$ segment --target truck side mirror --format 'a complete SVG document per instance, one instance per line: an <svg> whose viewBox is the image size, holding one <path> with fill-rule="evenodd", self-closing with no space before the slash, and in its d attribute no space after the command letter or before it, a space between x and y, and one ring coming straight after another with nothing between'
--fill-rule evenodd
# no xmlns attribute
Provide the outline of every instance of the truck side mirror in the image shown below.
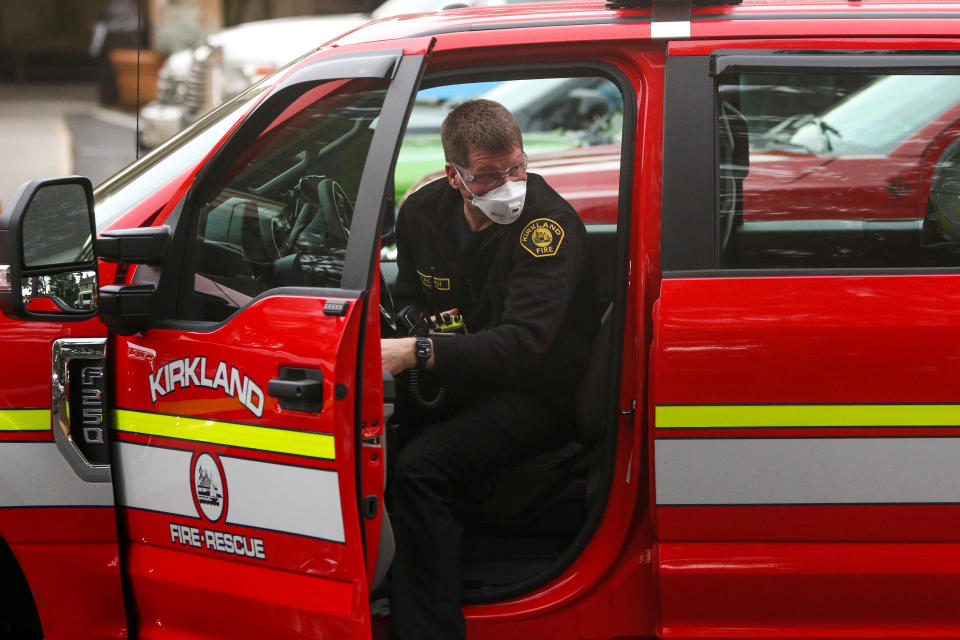
<svg viewBox="0 0 960 640"><path fill-rule="evenodd" d="M69 177L33 181L25 184L15 194L9 216L0 216L0 309L8 316L20 319L63 322L88 320L96 315L98 296L97 260L94 254L93 240L95 232L92 185L86 177Z"/></svg>
<svg viewBox="0 0 960 640"><path fill-rule="evenodd" d="M130 335L148 328L152 315L156 289L153 284L143 285L111 285L103 287L100 292L100 319L111 331L120 335ZM127 264L141 264L156 265L161 263L171 239L171 228L166 226L106 231L95 241L96 253L102 260Z"/></svg>

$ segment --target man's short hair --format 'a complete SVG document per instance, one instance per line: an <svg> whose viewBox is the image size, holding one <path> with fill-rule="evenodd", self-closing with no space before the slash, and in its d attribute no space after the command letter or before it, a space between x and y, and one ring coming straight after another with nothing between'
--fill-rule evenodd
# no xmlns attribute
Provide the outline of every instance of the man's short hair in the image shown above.
<svg viewBox="0 0 960 640"><path fill-rule="evenodd" d="M446 160L464 167L468 167L470 151L479 150L496 154L509 152L517 148L522 148L522 136L519 124L511 112L498 102L485 99L477 99L462 103L450 112L443 121L441 128L441 138Z"/></svg>

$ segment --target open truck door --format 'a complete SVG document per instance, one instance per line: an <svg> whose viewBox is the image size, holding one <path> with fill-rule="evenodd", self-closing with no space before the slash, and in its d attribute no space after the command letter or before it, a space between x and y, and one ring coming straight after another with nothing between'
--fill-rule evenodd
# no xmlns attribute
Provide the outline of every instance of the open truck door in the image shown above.
<svg viewBox="0 0 960 640"><path fill-rule="evenodd" d="M432 41L425 39L406 42L412 46L351 54L335 50L298 67L268 95L200 169L185 199L161 226L108 232L95 242L98 258L141 265L126 283L101 288L99 317L109 328L107 386L112 429L109 456L118 503L122 561L138 637L370 637L369 592L389 562L389 543L380 551L385 457L382 435L386 412L379 348L380 322L377 252L384 207L392 206L390 181L400 139ZM41 320L52 314L57 300L26 301L19 271L13 269L5 296L11 316ZM29 217L11 238L11 264L32 266L22 252L31 235ZM39 182L27 197L52 196L51 184ZM71 182L86 195L90 207L89 183Z"/></svg>

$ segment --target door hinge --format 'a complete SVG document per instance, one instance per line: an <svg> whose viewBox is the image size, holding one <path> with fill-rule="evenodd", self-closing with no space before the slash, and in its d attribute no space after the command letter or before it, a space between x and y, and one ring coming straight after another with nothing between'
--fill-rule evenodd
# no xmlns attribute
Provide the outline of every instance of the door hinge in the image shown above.
<svg viewBox="0 0 960 640"><path fill-rule="evenodd" d="M631 417L635 415L636 407L636 398L631 400L630 408L620 410L620 415L627 416L631 416Z"/></svg>

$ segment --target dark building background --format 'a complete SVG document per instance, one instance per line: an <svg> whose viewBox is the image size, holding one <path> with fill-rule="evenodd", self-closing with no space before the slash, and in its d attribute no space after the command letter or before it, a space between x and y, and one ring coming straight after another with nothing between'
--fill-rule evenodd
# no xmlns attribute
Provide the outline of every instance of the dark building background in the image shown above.
<svg viewBox="0 0 960 640"><path fill-rule="evenodd" d="M113 0L0 0L0 81L31 82L74 81L92 81L96 79L97 62L89 52L95 26ZM153 32L163 20L170 20L171 16L189 14L199 17L198 30L208 32L247 21L303 15L316 15L372 11L383 0L139 0L142 20L147 34ZM148 36L144 46L151 47ZM135 5L138 0L128 0Z"/></svg>

